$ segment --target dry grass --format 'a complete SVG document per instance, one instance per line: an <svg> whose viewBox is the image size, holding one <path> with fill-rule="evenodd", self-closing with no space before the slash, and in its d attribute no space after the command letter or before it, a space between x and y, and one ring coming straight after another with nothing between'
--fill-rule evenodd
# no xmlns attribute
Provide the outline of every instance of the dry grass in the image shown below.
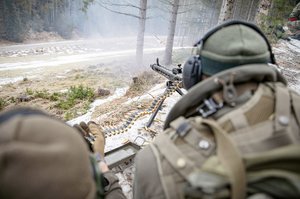
<svg viewBox="0 0 300 199"><path fill-rule="evenodd" d="M75 103L68 103L70 98L67 98L66 92L72 87L77 87L81 85L85 88L90 88L89 93L93 90L96 91L99 87L111 90L115 89L117 87L122 87L129 83L129 78L125 79L122 75L118 75L104 68L86 69L88 70L75 69L61 75L57 74L49 74L41 80L36 79L24 78L24 80L11 84L1 86L0 99L0 110L5 110L17 106L29 106L42 109L60 119L67 120L74 118L85 113L89 107L90 99L77 99L73 101ZM18 100L21 98L26 98L26 100Z"/></svg>
<svg viewBox="0 0 300 199"><path fill-rule="evenodd" d="M130 86L125 96L97 107L93 117L109 113L105 119L100 123L107 124L116 124L129 112L144 107L151 102L147 101L142 101L128 105L124 105L128 98L131 98L142 95L155 84L165 79L154 72L144 72L137 76L138 79L136 83L128 83L131 81L128 75L125 77L106 69L100 68L102 69L90 69L86 70L78 69L72 70L65 74L63 78L59 77L50 77L52 74L42 80L32 80L28 78L16 83L2 86L2 91L0 94L0 110L9 109L16 106L29 106L42 109L60 119L69 120L83 114L89 109L90 99L77 99L73 101L67 100L67 93L71 86L72 87L81 85L96 91L99 87L107 89L112 93L116 88L123 87L129 84ZM28 97L29 100L23 101L19 101L20 97Z"/></svg>
<svg viewBox="0 0 300 199"><path fill-rule="evenodd" d="M157 74L151 71L152 72L144 72L137 76L136 83L132 82L128 90L124 96L115 100L112 102L108 102L96 108L94 114L93 112L92 118L96 118L102 115L106 114L105 118L101 118L100 125L106 126L107 125L116 125L123 121L125 117L134 111L139 110L143 110L147 109L150 105L152 100L141 100L128 104L124 104L129 98L133 98L144 94L154 85L165 80L164 78Z"/></svg>

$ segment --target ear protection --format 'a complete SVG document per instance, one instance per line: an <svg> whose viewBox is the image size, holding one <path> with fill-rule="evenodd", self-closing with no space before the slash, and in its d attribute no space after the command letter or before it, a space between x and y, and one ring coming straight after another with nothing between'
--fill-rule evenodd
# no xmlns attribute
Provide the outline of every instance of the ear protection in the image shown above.
<svg viewBox="0 0 300 199"><path fill-rule="evenodd" d="M203 45L207 39L220 29L233 25L244 25L254 30L259 34L260 34L265 41L267 45L268 49L270 53L270 63L272 64L276 64L275 56L274 55L272 51L272 48L268 40L262 31L255 25L251 23L239 20L232 20L224 23L212 29L203 36L199 41L194 44L194 47L197 47L197 55L195 55L189 58L185 63L183 69L183 84L184 88L188 90L189 89L200 81L201 81L202 72L201 59L200 55Z"/></svg>
<svg viewBox="0 0 300 199"><path fill-rule="evenodd" d="M183 74L182 72L183 84L184 88L187 90L196 84L201 81L202 74L201 64L201 60L199 55L195 55L197 56L191 56L185 63L183 67Z"/></svg>

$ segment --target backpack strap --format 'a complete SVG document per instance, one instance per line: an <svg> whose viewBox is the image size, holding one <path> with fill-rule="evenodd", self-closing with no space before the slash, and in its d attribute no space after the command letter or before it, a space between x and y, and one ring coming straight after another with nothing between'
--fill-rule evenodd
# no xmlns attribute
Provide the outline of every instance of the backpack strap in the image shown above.
<svg viewBox="0 0 300 199"><path fill-rule="evenodd" d="M163 168L159 153L159 152L156 147L152 144L149 145L153 153L156 160L156 162L160 178L162 185L166 198L167 199L172 199L177 198L177 190L175 182L172 176L167 174L163 171Z"/></svg>
<svg viewBox="0 0 300 199"><path fill-rule="evenodd" d="M281 84L277 83L276 85L275 83L275 93L276 97L275 111L275 133L279 133L280 131L284 129L289 125L290 113L291 105L290 101L290 97L288 89Z"/></svg>
<svg viewBox="0 0 300 199"><path fill-rule="evenodd" d="M218 157L226 171L228 171L228 176L230 180L232 189L232 198L234 199L245 198L246 194L246 173L244 164L240 154L238 150L226 132L220 127L218 123L212 120L204 119L200 117L196 117L196 121L200 124L204 124L210 127L215 135L217 148L217 153Z"/></svg>
<svg viewBox="0 0 300 199"><path fill-rule="evenodd" d="M155 140L155 145L159 150L163 156L164 156L174 169L180 173L183 178L187 180L187 176L194 171L198 169L197 168L194 162L189 159L184 153L177 148L169 137L165 133L161 133Z"/></svg>
<svg viewBox="0 0 300 199"><path fill-rule="evenodd" d="M292 91L290 91L291 101L293 113L295 114L295 117L298 123L298 124L300 128L300 96L294 92Z"/></svg>

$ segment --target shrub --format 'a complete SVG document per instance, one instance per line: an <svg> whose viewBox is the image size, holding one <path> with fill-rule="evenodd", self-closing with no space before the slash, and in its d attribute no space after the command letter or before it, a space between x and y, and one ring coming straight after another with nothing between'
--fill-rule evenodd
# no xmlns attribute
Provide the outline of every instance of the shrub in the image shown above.
<svg viewBox="0 0 300 199"><path fill-rule="evenodd" d="M92 101L94 99L95 95L93 89L92 89L88 87L85 87L82 85L77 86L79 87L75 86L71 86L68 92L68 98L75 100L78 99L82 100L87 99L85 100Z"/></svg>
<svg viewBox="0 0 300 199"><path fill-rule="evenodd" d="M26 88L26 94L29 95L33 95L34 93L34 91L32 89L28 88Z"/></svg>
<svg viewBox="0 0 300 199"><path fill-rule="evenodd" d="M77 100L85 100L89 102L90 102L94 99L95 95L93 89L88 87L84 87L83 85L78 85L80 86L71 86L68 91L65 99L59 101L55 106L62 109L67 110L73 107L77 102ZM87 107L86 104L85 107Z"/></svg>
<svg viewBox="0 0 300 199"><path fill-rule="evenodd" d="M58 101L61 96L61 94L56 92L55 92L51 94L49 98L51 101Z"/></svg>
<svg viewBox="0 0 300 199"><path fill-rule="evenodd" d="M34 97L39 98L46 99L50 99L50 93L46 90L45 89L41 91L35 91L34 96Z"/></svg>
<svg viewBox="0 0 300 199"><path fill-rule="evenodd" d="M0 99L0 110L2 110L6 105L7 107L7 103L5 99L1 98Z"/></svg>

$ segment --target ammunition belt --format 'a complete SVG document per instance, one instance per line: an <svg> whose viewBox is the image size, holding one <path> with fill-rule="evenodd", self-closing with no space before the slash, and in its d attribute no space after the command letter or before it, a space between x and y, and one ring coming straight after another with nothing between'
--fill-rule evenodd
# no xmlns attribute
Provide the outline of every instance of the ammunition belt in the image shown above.
<svg viewBox="0 0 300 199"><path fill-rule="evenodd" d="M156 111L159 107L160 102L168 97L173 94L176 90L180 88L182 83L181 81L176 81L175 83L165 90L165 92L160 96L159 96L152 101L150 106L148 109L135 111L127 116L124 120L120 125L112 126L102 126L101 128L105 135L105 137L109 137L120 134L124 133L124 132L128 131L137 119L148 114L150 114Z"/></svg>

